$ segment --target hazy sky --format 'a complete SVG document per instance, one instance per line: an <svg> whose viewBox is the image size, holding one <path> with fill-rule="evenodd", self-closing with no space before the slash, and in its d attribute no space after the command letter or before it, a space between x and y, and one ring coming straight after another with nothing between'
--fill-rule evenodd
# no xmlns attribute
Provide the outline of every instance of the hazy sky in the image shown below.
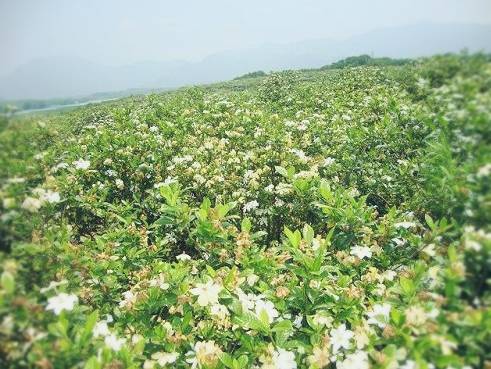
<svg viewBox="0 0 491 369"><path fill-rule="evenodd" d="M116 65L153 60L157 61L177 59L196 60L215 52L232 49L242 49L268 43L283 43L308 39L329 38L340 39L379 28L425 22L491 23L491 0L344 0L340 1L316 0L250 0L246 1L228 0L182 0L176 1L132 0L0 0L0 44L2 48L0 63L0 75L9 72L19 65L38 58L54 56L75 56L99 63Z"/></svg>

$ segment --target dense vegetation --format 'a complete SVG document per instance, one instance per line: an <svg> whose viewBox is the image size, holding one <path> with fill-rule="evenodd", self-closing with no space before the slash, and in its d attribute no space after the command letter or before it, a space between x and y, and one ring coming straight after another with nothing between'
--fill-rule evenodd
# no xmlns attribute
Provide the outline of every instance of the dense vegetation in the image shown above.
<svg viewBox="0 0 491 369"><path fill-rule="evenodd" d="M401 66L409 63L412 61L409 59L397 59L386 57L372 57L368 55L364 54L365 55L354 56L346 58L328 65L324 66L320 68L321 70L332 69L340 69L353 67L366 66Z"/></svg>
<svg viewBox="0 0 491 369"><path fill-rule="evenodd" d="M257 71L253 72L247 73L241 76L235 78L235 80L246 79L248 78L263 77L267 75L264 71Z"/></svg>
<svg viewBox="0 0 491 369"><path fill-rule="evenodd" d="M401 66L370 66L324 71L273 73L265 77L126 100L78 109L67 113L12 119L0 133L0 183L1 207L0 368L187 368L380 368L427 369L491 367L491 65L485 55L436 56Z"/></svg>

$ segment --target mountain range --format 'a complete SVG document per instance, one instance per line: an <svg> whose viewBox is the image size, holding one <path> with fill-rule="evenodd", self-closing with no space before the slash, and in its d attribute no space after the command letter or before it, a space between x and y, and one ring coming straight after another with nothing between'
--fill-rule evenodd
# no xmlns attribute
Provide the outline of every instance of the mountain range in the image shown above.
<svg viewBox="0 0 491 369"><path fill-rule="evenodd" d="M0 78L0 99L44 99L56 97L76 97L100 92L124 90L134 88L172 88L186 85L208 83L230 79L248 72L259 70L266 71L305 68L316 68L349 56L364 54L401 58L412 58L450 52L458 52L462 50L491 52L491 25L461 24L437 24L424 23L376 30L341 40L321 39L283 44L266 44L250 49L219 52L208 56L197 62L175 60L165 61L151 61L116 67L98 64L79 58L68 56L35 60L21 66L13 72Z"/></svg>

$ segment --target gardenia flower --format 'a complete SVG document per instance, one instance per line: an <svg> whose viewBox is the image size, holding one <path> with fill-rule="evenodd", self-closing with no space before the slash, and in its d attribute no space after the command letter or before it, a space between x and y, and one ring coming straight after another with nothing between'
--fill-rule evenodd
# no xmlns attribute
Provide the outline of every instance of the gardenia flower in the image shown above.
<svg viewBox="0 0 491 369"><path fill-rule="evenodd" d="M281 348L279 348L273 352L272 357L272 365L266 367L268 368L283 369L297 369L297 364L295 360L295 356L293 352L288 351Z"/></svg>
<svg viewBox="0 0 491 369"><path fill-rule="evenodd" d="M52 191L48 190L49 191L44 192L41 199L49 203L56 203L60 202L61 198L60 199L60 194L57 192Z"/></svg>
<svg viewBox="0 0 491 369"><path fill-rule="evenodd" d="M197 341L194 346L194 350L187 353L189 357L186 361L187 363L191 364L191 368L194 369L198 367L214 367L217 363L222 352L222 351L218 345L216 345L214 341Z"/></svg>
<svg viewBox="0 0 491 369"><path fill-rule="evenodd" d="M73 162L73 164L77 170L78 169L85 170L89 168L90 166L90 161L81 159L78 160Z"/></svg>
<svg viewBox="0 0 491 369"><path fill-rule="evenodd" d="M159 366L163 367L168 364L174 363L176 361L179 356L180 355L176 352L169 353L165 352L157 352L153 354L152 354L151 358L157 362Z"/></svg>
<svg viewBox="0 0 491 369"><path fill-rule="evenodd" d="M272 323L279 315L278 311L276 310L274 305L272 302L268 301L258 300L255 304L255 312L258 317L260 317L261 313L265 312L268 318L269 323Z"/></svg>
<svg viewBox="0 0 491 369"><path fill-rule="evenodd" d="M223 320L230 314L226 307L227 306L225 306L221 304L216 304L211 306L210 311L211 315L217 316L219 319Z"/></svg>
<svg viewBox="0 0 491 369"><path fill-rule="evenodd" d="M124 188L124 182L122 180L118 178L118 179L115 180L116 187L120 190L123 190Z"/></svg>
<svg viewBox="0 0 491 369"><path fill-rule="evenodd" d="M179 261L186 261L191 260L191 256L190 256L183 252L183 253L175 257Z"/></svg>
<svg viewBox="0 0 491 369"><path fill-rule="evenodd" d="M403 365L399 366L399 369L416 369L416 362L412 360L407 360Z"/></svg>
<svg viewBox="0 0 491 369"><path fill-rule="evenodd" d="M123 296L123 300L120 301L119 306L123 308L125 308L123 307L129 308L135 303L137 299L137 295L135 295L130 289L122 294Z"/></svg>
<svg viewBox="0 0 491 369"><path fill-rule="evenodd" d="M48 299L48 304L45 310L52 310L58 316L63 310L70 311L74 308L75 305L78 301L78 296L71 294L61 293L56 296L52 297Z"/></svg>
<svg viewBox="0 0 491 369"><path fill-rule="evenodd" d="M354 335L352 331L346 329L346 324L342 324L336 328L331 330L330 335L333 353L336 354L341 348L348 349L351 347L351 342L350 342Z"/></svg>
<svg viewBox="0 0 491 369"><path fill-rule="evenodd" d="M412 222L405 221L403 222L396 223L393 225L397 228L401 228L408 229L416 226L416 223Z"/></svg>
<svg viewBox="0 0 491 369"><path fill-rule="evenodd" d="M255 275L256 274L252 274L248 276L247 275L246 281L247 279L247 284L250 286L252 286L259 280L259 276Z"/></svg>
<svg viewBox="0 0 491 369"><path fill-rule="evenodd" d="M251 294L246 294L239 288L237 288L236 291L239 301L241 304L243 309L246 310L252 310L254 307L255 296Z"/></svg>
<svg viewBox="0 0 491 369"><path fill-rule="evenodd" d="M206 284L200 283L197 284L196 288L190 289L192 294L198 297L197 301L200 306L206 306L210 304L212 305L218 303L218 295L222 288L220 285L216 284L210 280Z"/></svg>
<svg viewBox="0 0 491 369"><path fill-rule="evenodd" d="M326 367L329 363L330 362L330 358L329 351L327 347L314 347L313 350L312 354L308 358L308 362L312 365L318 368L322 368Z"/></svg>
<svg viewBox="0 0 491 369"><path fill-rule="evenodd" d="M375 306L374 304L372 311L371 311L367 313L368 321L367 319L368 324L371 324L376 325L381 328L384 328L388 322L390 314L391 306L390 304L376 304Z"/></svg>
<svg viewBox="0 0 491 369"><path fill-rule="evenodd" d="M328 157L324 160L323 165L325 167L326 167L333 164L335 161L335 159L330 157Z"/></svg>
<svg viewBox="0 0 491 369"><path fill-rule="evenodd" d="M363 348L369 344L369 337L367 333L368 329L368 326L359 326L355 328L354 333L354 338L356 345L357 349L359 349L359 350Z"/></svg>
<svg viewBox="0 0 491 369"><path fill-rule="evenodd" d="M295 318L293 322L293 326L297 328L297 329L301 328L303 320L303 316L300 314L298 314Z"/></svg>
<svg viewBox="0 0 491 369"><path fill-rule="evenodd" d="M96 323L92 331L93 337L97 338L98 337L104 337L109 335L110 333L108 326L106 321L101 321Z"/></svg>
<svg viewBox="0 0 491 369"><path fill-rule="evenodd" d="M333 322L333 318L329 316L328 317L325 313L319 312L318 312L314 315L313 320L313 321L316 325L321 326L331 327Z"/></svg>
<svg viewBox="0 0 491 369"><path fill-rule="evenodd" d="M114 351L119 351L122 347L126 341L122 338L118 338L115 334L110 334L105 337L104 341L105 345Z"/></svg>
<svg viewBox="0 0 491 369"><path fill-rule="evenodd" d="M351 249L350 254L355 256L359 258L360 259L369 258L372 256L372 252L370 248L365 246L355 246Z"/></svg>
<svg viewBox="0 0 491 369"><path fill-rule="evenodd" d="M426 321L428 317L425 311L422 307L418 306L410 306L406 311L406 320L409 325L419 326L423 325Z"/></svg>
<svg viewBox="0 0 491 369"><path fill-rule="evenodd" d="M41 207L42 205L42 201L36 198L31 197L27 197L23 202L21 207L26 210L33 213L38 211Z"/></svg>
<svg viewBox="0 0 491 369"><path fill-rule="evenodd" d="M259 204L256 200L254 200L249 202L245 204L244 203L243 210L245 212L247 212L256 208L260 205Z"/></svg>
<svg viewBox="0 0 491 369"><path fill-rule="evenodd" d="M478 169L477 176L478 177L480 178L488 176L491 174L491 163L489 163L482 166Z"/></svg>
<svg viewBox="0 0 491 369"><path fill-rule="evenodd" d="M364 351L357 351L357 352L347 355L345 360L344 360L336 365L337 369L369 369L369 365L368 356L366 352Z"/></svg>
<svg viewBox="0 0 491 369"><path fill-rule="evenodd" d="M154 278L149 281L149 286L154 287L158 287L163 290L167 290L170 286L169 284L165 282L164 274L162 273L161 273L156 277Z"/></svg>

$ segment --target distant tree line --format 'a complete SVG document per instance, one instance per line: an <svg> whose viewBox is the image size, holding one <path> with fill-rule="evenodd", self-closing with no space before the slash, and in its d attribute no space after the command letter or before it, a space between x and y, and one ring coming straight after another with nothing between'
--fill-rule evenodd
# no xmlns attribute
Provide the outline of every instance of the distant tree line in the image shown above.
<svg viewBox="0 0 491 369"><path fill-rule="evenodd" d="M413 61L410 59L397 59L386 57L380 57L374 58L365 54L363 55L348 57L339 61L324 66L318 69L321 70L336 69L341 69L362 66L399 66L407 64Z"/></svg>
<svg viewBox="0 0 491 369"><path fill-rule="evenodd" d="M257 71L256 71L245 74L238 77L234 78L234 80L238 80L251 78L262 77L267 75L267 73L261 70Z"/></svg>

